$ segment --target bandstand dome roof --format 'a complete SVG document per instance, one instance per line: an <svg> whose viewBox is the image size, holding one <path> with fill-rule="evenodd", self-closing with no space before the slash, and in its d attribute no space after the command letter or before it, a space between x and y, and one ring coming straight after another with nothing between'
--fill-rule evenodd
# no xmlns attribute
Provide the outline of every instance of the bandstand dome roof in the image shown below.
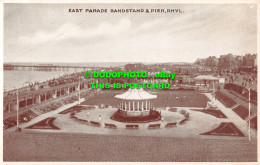
<svg viewBox="0 0 260 165"><path fill-rule="evenodd" d="M126 92L122 94L116 95L115 98L125 100L141 100L156 99L157 97L157 95L153 95L148 93L149 92L144 91L143 88L138 89L134 88L136 89L130 89Z"/></svg>

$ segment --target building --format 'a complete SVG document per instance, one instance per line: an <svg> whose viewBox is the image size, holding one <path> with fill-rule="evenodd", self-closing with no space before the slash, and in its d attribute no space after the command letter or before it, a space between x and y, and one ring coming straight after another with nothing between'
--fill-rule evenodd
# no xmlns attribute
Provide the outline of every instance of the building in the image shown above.
<svg viewBox="0 0 260 165"><path fill-rule="evenodd" d="M257 63L256 58L256 54L250 55L252 54L246 54L243 58L243 62L242 66L245 67L252 67L250 68L256 67Z"/></svg>
<svg viewBox="0 0 260 165"><path fill-rule="evenodd" d="M116 95L115 98L120 100L119 108L120 114L120 115L125 116L146 116L150 114L150 110L153 110L152 103L151 105L151 100L158 98L157 97L157 95L152 95L140 88L141 89L130 89L126 92L122 94Z"/></svg>
<svg viewBox="0 0 260 165"><path fill-rule="evenodd" d="M225 82L223 78L215 77L211 75L200 75L196 77L195 78L195 84L196 86L200 86L204 87L209 90L212 89L213 91L214 87L216 90L216 88L220 89L218 88L223 88Z"/></svg>

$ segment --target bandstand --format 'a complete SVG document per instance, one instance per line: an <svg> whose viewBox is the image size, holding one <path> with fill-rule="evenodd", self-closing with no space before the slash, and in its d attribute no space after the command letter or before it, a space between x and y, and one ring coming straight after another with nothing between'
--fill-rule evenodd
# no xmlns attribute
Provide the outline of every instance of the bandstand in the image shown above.
<svg viewBox="0 0 260 165"><path fill-rule="evenodd" d="M120 100L119 109L120 115L125 116L146 116L150 114L150 110L154 110L153 109L151 102L152 100L157 98L157 95L154 95L150 94L142 89L143 88L138 89L134 88L136 89L130 89L126 92L122 94L116 95L115 98Z"/></svg>

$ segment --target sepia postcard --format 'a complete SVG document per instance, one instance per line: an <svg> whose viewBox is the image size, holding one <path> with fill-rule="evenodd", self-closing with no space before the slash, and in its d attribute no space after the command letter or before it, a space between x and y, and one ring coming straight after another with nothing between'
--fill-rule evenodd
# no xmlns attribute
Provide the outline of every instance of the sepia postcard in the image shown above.
<svg viewBox="0 0 260 165"><path fill-rule="evenodd" d="M2 26L1 37L3 44L0 48L2 52L1 72L3 76L1 87L2 107L2 144L1 160L3 164L32 163L50 164L62 163L123 163L188 163L198 164L210 162L232 164L258 164L258 87L258 41L259 1L222 1L218 2L202 1L96 1L43 1L14 1L1 1Z"/></svg>

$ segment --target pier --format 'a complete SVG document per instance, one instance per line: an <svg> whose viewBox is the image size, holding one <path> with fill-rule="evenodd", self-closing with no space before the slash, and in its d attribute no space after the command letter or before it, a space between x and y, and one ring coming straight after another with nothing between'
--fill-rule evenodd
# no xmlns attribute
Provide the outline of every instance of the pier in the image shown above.
<svg viewBox="0 0 260 165"><path fill-rule="evenodd" d="M77 71L81 70L86 71L90 69L97 68L95 67L86 66L80 65L74 65L76 66L71 65L59 64L60 65L46 64L36 64L38 65L32 64L4 64L3 68L5 69L3 70L11 70L28 71L68 71L70 70Z"/></svg>

